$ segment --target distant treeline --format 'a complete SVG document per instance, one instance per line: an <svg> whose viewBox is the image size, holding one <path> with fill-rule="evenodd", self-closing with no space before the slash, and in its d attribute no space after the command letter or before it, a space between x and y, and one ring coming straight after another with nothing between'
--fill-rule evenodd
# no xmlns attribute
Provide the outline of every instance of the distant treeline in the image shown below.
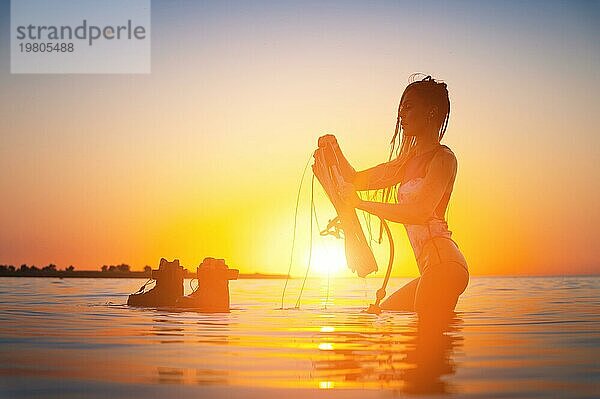
<svg viewBox="0 0 600 399"><path fill-rule="evenodd" d="M75 270L75 267L71 265L63 269L58 269L55 264L49 264L43 267L39 267L32 265L22 264L19 268L12 265L0 265L0 277L71 277L94 278L147 278L151 277L151 266L146 265L143 271L131 271L130 266L126 264L114 265L103 265L100 270ZM287 275L254 273L255 274L240 274L238 279L277 279L286 278ZM184 278L195 278L197 273L184 269Z"/></svg>
<svg viewBox="0 0 600 399"><path fill-rule="evenodd" d="M66 272L75 272L75 267L71 265L62 270L58 269L55 264L49 264L41 268L34 265L28 266L27 264L23 264L18 268L13 265L0 265L0 273L5 272L34 273L32 274L43 272L57 272L61 271ZM116 272L127 273L131 272L130 266L126 264L121 264L119 265L104 265L100 268L102 272ZM152 267L148 265L144 267L144 272L150 272Z"/></svg>
<svg viewBox="0 0 600 399"><path fill-rule="evenodd" d="M0 276L17 277L106 277L149 277L151 272L151 266L145 266L144 271L142 272L131 271L130 266L126 264L114 265L103 265L101 271L85 270L80 271L75 269L73 264L63 269L58 269L55 264L49 264L43 267L38 267L35 265L22 264L19 268L12 265L0 265Z"/></svg>

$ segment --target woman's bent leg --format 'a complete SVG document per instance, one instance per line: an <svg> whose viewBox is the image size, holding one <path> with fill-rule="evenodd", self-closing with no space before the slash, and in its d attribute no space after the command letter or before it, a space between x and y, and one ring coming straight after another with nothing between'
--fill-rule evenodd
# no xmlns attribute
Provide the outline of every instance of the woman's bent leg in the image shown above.
<svg viewBox="0 0 600 399"><path fill-rule="evenodd" d="M443 317L454 311L459 296L465 289L468 283L469 276L464 266L456 262L446 262L430 268L424 272L420 279L415 295L415 301L414 310L421 315L436 317Z"/></svg>
<svg viewBox="0 0 600 399"><path fill-rule="evenodd" d="M416 278L402 287L394 293L387 298L381 305L381 309L389 310L402 311L415 311L415 299L416 293L420 278Z"/></svg>

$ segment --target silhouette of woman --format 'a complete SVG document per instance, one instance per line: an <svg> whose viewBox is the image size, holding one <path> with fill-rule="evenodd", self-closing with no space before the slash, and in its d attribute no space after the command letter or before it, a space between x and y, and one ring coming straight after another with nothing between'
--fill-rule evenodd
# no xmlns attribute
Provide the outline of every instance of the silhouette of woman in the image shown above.
<svg viewBox="0 0 600 399"><path fill-rule="evenodd" d="M446 84L428 77L414 81L407 86L400 101L396 130L391 143L390 158L387 162L363 171L356 172L343 155L336 142L334 146L344 181L339 188L342 199L348 204L390 221L404 224L417 261L420 276L407 284L386 299L381 305L382 309L416 311L421 315L446 316L454 310L459 296L466 288L469 278L467 264L457 245L452 239L445 217L446 211L456 177L457 161L453 152L447 146L439 144L449 121L450 103ZM384 188L384 202L362 201L355 190L375 190ZM388 199L395 189L397 201L389 204ZM402 134L399 146L396 150L396 140L401 129Z"/></svg>

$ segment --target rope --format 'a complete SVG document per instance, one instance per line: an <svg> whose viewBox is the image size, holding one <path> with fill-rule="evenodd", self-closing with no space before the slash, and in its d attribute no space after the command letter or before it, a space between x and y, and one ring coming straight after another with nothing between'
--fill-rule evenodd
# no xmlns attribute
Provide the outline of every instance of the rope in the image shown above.
<svg viewBox="0 0 600 399"><path fill-rule="evenodd" d="M293 237L288 270L283 290L281 300L281 309L283 309L284 303L284 298L287 287L290 277L293 259L293 254L295 245L296 233L297 222L297 218L299 203L300 194L306 171L310 162L312 158L312 153L304 168L301 178L298 190L296 201L294 217Z"/></svg>
<svg viewBox="0 0 600 399"><path fill-rule="evenodd" d="M189 285L191 290L191 294L190 295L194 293L198 290L199 286L199 282L197 278L192 278L191 280L190 278ZM195 289L192 285L192 282L196 279L198 284L197 285Z"/></svg>
<svg viewBox="0 0 600 399"><path fill-rule="evenodd" d="M328 267L327 280L327 285L326 298L325 302L324 309L327 309L328 299L329 301L330 287L330 270Z"/></svg>
<svg viewBox="0 0 600 399"><path fill-rule="evenodd" d="M368 245L371 251L373 251L372 245L373 239L372 231L371 226L370 214L368 212L362 211L362 215L366 225L369 238L368 241ZM367 200L373 200L369 197L368 193L366 196ZM362 196L359 192L359 196L362 200Z"/></svg>
<svg viewBox="0 0 600 399"><path fill-rule="evenodd" d="M386 293L386 288L390 277L393 264L394 256L394 246L393 239L390 228L385 220L381 217L380 218L381 226L383 226L387 236L390 248L390 256L388 261L388 265L385 277L381 287L376 293L376 299L375 303L370 305L366 311L367 313L380 314L381 312L380 304L381 300L385 297Z"/></svg>
<svg viewBox="0 0 600 399"><path fill-rule="evenodd" d="M308 275L310 269L312 257L313 235L313 222L314 200L314 181L315 175L313 174L311 181L311 200L310 223L310 232L309 249L309 253L308 262L305 274L301 288L295 307L297 309L299 309L300 302Z"/></svg>
<svg viewBox="0 0 600 399"><path fill-rule="evenodd" d="M330 291L330 271L328 267L327 282L327 288L325 304L324 309L327 309L327 304L329 299ZM321 230L317 215L316 209L314 201L312 201L312 207L315 220L317 227L317 231L321 232ZM313 173L313 183L314 181L314 175Z"/></svg>
<svg viewBox="0 0 600 399"><path fill-rule="evenodd" d="M154 280L155 279L151 278L143 284L139 289L138 291L133 294L134 295L138 294L143 292L146 286Z"/></svg>
<svg viewBox="0 0 600 399"><path fill-rule="evenodd" d="M317 215L316 210L315 204L313 200L312 203L312 208L315 222L317 227L317 231L321 231L320 226ZM314 178L315 176L313 174L313 182L310 184L314 183ZM312 198L312 193L311 196Z"/></svg>

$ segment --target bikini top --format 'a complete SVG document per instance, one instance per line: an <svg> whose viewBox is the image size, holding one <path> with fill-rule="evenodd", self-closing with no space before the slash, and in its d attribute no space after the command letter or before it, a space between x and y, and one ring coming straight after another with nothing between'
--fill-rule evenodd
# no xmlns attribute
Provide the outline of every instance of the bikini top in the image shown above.
<svg viewBox="0 0 600 399"><path fill-rule="evenodd" d="M427 173L428 167L434 157L440 150L445 149L451 152L451 151L445 144L426 152L412 157L406 162L402 176L402 183L401 187L416 189L418 185L423 179ZM449 202L453 186L453 180L446 189L434 212L433 217L444 219L446 210Z"/></svg>
<svg viewBox="0 0 600 399"><path fill-rule="evenodd" d="M439 237L450 239L452 233L448 228L447 222L445 220L445 214L453 187L454 181L454 177L448 184L442 198L436 207L430 218L423 224L405 224L406 231L415 255L420 270L423 271L425 261L422 257L424 246L434 238ZM427 152L410 158L404 166L402 172L402 182L397 191L398 203L413 203L417 200L416 195L420 189L430 163L436 154L444 148L448 151L452 151L447 147L443 145Z"/></svg>

